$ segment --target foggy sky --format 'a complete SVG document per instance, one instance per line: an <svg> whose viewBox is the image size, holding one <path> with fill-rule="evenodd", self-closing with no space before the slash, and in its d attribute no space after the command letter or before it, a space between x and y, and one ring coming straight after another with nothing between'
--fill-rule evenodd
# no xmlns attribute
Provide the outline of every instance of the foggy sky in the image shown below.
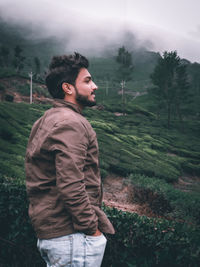
<svg viewBox="0 0 200 267"><path fill-rule="evenodd" d="M200 15L199 17L200 4L200 0L100 0L56 0L0 0L0 17L11 23L27 26L30 30L27 38L44 38L52 36L56 38L62 39L66 46L66 51L69 52L75 51L91 53L91 54L100 53L106 48L118 47L125 44L129 44L129 49L143 47L149 50L162 52L166 51L177 50L179 56L192 61L200 62Z"/></svg>

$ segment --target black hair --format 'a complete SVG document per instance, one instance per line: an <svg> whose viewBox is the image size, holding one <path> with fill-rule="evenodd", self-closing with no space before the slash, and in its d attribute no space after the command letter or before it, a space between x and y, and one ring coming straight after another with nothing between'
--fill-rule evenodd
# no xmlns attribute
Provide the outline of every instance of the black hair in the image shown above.
<svg viewBox="0 0 200 267"><path fill-rule="evenodd" d="M86 57L85 57L80 54L75 52L73 55L54 56L49 66L49 71L46 77L45 81L49 92L53 98L56 98L63 99L65 95L63 90L62 87L62 83L65 82L74 85L81 68L88 68L89 66L89 62Z"/></svg>

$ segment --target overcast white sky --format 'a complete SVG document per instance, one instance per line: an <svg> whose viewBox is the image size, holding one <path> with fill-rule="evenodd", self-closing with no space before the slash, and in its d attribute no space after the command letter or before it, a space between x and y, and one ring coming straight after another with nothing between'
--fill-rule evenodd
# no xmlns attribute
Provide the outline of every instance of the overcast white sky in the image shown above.
<svg viewBox="0 0 200 267"><path fill-rule="evenodd" d="M4 19L13 22L31 26L38 25L41 31L39 36L64 36L68 37L67 45L70 50L95 50L99 51L106 46L116 43L116 46L123 42L123 38L119 37L123 31L129 30L133 33L138 46L145 44L148 49L161 52L166 51L177 50L179 55L192 61L200 62L200 0L73 0L0 0L0 16Z"/></svg>

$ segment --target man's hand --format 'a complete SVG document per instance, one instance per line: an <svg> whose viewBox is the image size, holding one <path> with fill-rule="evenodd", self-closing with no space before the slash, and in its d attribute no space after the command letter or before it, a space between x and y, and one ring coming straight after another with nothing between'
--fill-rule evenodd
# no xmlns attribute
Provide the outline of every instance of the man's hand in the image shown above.
<svg viewBox="0 0 200 267"><path fill-rule="evenodd" d="M99 230L98 228L96 231L92 236L100 236L102 234Z"/></svg>

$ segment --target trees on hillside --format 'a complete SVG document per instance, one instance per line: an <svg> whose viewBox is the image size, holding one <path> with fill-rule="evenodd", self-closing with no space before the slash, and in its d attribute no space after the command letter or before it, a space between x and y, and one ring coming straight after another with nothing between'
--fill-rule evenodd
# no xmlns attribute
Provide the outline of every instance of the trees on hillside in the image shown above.
<svg viewBox="0 0 200 267"><path fill-rule="evenodd" d="M9 63L9 59L10 51L6 46L1 46L0 51L0 65L3 67L8 67Z"/></svg>
<svg viewBox="0 0 200 267"><path fill-rule="evenodd" d="M189 65L189 77L191 85L191 88L193 92L193 93L194 111L199 118L200 114L200 64L195 62L195 63Z"/></svg>
<svg viewBox="0 0 200 267"><path fill-rule="evenodd" d="M37 79L41 78L41 62L39 58L35 56L34 58L27 58L24 56L24 52L23 48L19 45L17 45L10 50L6 46L2 45L0 47L0 66L2 71L6 71L7 74L10 70L13 74L13 71L18 74L23 70L25 71L23 72L27 72L30 70L34 69L34 78Z"/></svg>
<svg viewBox="0 0 200 267"><path fill-rule="evenodd" d="M34 61L35 73L35 78L38 79L39 79L41 71L41 63L39 58L38 57L34 57Z"/></svg>
<svg viewBox="0 0 200 267"><path fill-rule="evenodd" d="M182 120L182 105L188 101L189 95L189 87L187 75L186 65L183 65L176 51L168 52L165 51L159 59L154 71L151 76L152 83L156 86L149 91L152 96L153 96L157 103L158 113L159 114L161 109L165 108L167 110L168 122L168 127L170 126L172 111L178 114L180 120Z"/></svg>
<svg viewBox="0 0 200 267"><path fill-rule="evenodd" d="M3 69L8 71L8 69L11 70L13 70L13 66L15 70L18 74L24 67L25 63L25 59L26 59L23 53L23 50L21 46L17 45L11 50L6 46L5 45L1 45L0 48L0 65L2 68Z"/></svg>
<svg viewBox="0 0 200 267"><path fill-rule="evenodd" d="M127 81L131 80L131 75L133 70L132 57L131 53L123 46L122 47L118 49L118 54L116 58L116 60L119 64L118 72L117 75L117 79L120 81Z"/></svg>
<svg viewBox="0 0 200 267"><path fill-rule="evenodd" d="M119 68L118 68L116 76L117 76L117 81L120 82L122 89L122 101L123 115L125 112L125 100L124 96L125 84L127 81L131 80L132 70L133 72L132 56L130 52L129 53L123 45L122 47L118 49L118 54L116 58L116 60L119 64Z"/></svg>
<svg viewBox="0 0 200 267"><path fill-rule="evenodd" d="M179 65L176 70L176 77L175 81L176 85L175 90L175 96L174 100L175 112L176 112L178 116L180 121L182 122L183 118L182 117L182 109L183 105L189 102L191 98L191 96L189 90L189 85L187 71L187 66L185 65Z"/></svg>
<svg viewBox="0 0 200 267"><path fill-rule="evenodd" d="M22 70L24 67L24 62L25 58L22 53L23 51L23 49L18 45L16 45L14 49L14 54L13 65L15 68L17 73L21 72L19 71Z"/></svg>

